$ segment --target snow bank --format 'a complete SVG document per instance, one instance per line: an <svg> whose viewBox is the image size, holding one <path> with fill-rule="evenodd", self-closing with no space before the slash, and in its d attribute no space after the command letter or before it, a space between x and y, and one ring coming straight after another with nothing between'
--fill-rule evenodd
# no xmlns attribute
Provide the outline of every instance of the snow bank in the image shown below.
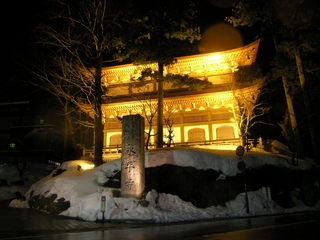
<svg viewBox="0 0 320 240"><path fill-rule="evenodd" d="M115 194L117 190L102 186L108 179L121 169L121 161L117 160L86 171L78 167L88 164L85 160L65 162L60 169L60 175L55 176L58 170L53 171L46 177L32 185L26 194L26 201L16 200L12 201L10 207L27 207L27 202L31 195L49 196L53 194L57 194L57 199L62 198L70 202L70 207L60 215L75 217L88 221L94 221L102 219L103 215L106 220L117 221L141 220L152 222L171 222L206 219L224 217L247 216L311 210L320 210L319 202L314 208L307 207L299 200L295 198L295 207L288 209L282 208L272 201L266 202L263 198L261 190L248 193L250 213L247 213L245 195L244 193L239 194L234 200L227 202L225 207L220 206L203 209L199 209L190 203L182 200L177 196L163 193L159 193L154 190L147 193L145 199L141 200L130 198L123 198L119 197ZM171 164L179 166L191 166L198 169L213 169L227 176L235 176L239 171L236 164L240 160L233 151L222 151L206 149L186 148L169 148L167 149L155 150L146 152L145 161L145 167L153 167L165 164ZM246 153L242 160L244 159L248 167L258 168L266 164L269 164L291 168L307 169L313 167L305 161L300 161L298 166L291 166L289 159L282 156L278 156L270 154L251 152L253 153ZM101 211L101 199L103 195L106 199L104 207L104 212Z"/></svg>

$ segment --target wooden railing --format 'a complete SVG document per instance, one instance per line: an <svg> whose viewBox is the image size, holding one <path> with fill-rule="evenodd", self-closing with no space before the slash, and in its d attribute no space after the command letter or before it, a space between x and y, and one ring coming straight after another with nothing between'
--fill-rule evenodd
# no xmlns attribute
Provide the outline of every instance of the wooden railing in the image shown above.
<svg viewBox="0 0 320 240"><path fill-rule="evenodd" d="M224 146L233 145L238 146L239 144L239 139L229 139L227 140L221 140L205 141L185 142L174 143L173 145L171 142L171 147L182 147L201 146L216 145L220 146ZM121 156L121 152L122 146L117 145L111 146L113 145L106 147L103 148L103 157L105 162L108 162L119 159ZM90 149L84 149L83 154L85 156L94 156L94 149L92 148ZM157 146L153 145L148 145L148 149L153 149ZM168 147L168 146L164 144L164 147Z"/></svg>

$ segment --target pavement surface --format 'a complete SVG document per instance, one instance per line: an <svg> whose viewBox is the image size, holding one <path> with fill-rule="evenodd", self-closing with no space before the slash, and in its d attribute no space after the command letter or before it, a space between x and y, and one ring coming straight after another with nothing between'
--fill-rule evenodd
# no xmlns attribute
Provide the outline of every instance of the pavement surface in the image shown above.
<svg viewBox="0 0 320 240"><path fill-rule="evenodd" d="M49 214L33 209L26 209L8 208L9 201L0 201L0 239L3 240L23 239L52 240L88 239L129 240L135 239L140 240L176 240L180 239L191 240L199 239L226 240L271 240L275 239L308 240L320 240L320 234L319 229L320 223L320 211L280 215L256 216L244 218L233 218L217 219L205 221L198 221L158 224L138 221L118 222L89 222L67 217Z"/></svg>
<svg viewBox="0 0 320 240"><path fill-rule="evenodd" d="M123 223L111 222L90 222L68 217L48 214L34 209L19 209L7 207L10 201L0 201L0 239L21 238L29 236L40 235L56 234L68 232L77 232L101 230L135 228L146 226L149 223L141 222L127 222Z"/></svg>

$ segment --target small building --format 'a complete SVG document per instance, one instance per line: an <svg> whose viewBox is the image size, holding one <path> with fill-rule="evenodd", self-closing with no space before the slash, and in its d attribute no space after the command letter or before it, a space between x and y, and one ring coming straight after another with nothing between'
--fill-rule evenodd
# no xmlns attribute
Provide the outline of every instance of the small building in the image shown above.
<svg viewBox="0 0 320 240"><path fill-rule="evenodd" d="M46 163L50 161L53 162L62 162L63 148L63 133L60 126L47 121L49 117L47 117L43 112L39 112L35 109L30 101L14 101L10 102L6 102L0 103L0 121L1 125L0 130L0 160L5 162L22 161L29 161Z"/></svg>

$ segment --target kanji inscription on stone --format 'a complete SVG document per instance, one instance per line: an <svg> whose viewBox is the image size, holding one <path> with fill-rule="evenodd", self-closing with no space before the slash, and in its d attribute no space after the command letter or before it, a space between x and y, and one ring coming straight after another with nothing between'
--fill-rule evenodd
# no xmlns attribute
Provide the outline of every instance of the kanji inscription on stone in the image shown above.
<svg viewBox="0 0 320 240"><path fill-rule="evenodd" d="M145 186L145 176L144 153L144 119L141 115L137 114L138 115L132 115L124 116L122 122L122 145L121 168L121 197L128 197L141 198L144 192Z"/></svg>

